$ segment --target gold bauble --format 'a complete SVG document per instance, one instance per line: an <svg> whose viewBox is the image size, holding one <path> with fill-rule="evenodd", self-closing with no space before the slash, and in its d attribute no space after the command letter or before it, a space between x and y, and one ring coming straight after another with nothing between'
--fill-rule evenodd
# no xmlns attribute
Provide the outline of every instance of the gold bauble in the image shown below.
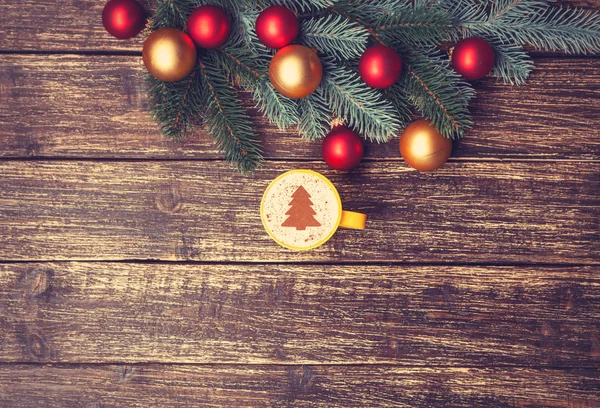
<svg viewBox="0 0 600 408"><path fill-rule="evenodd" d="M173 82L178 81L186 77L195 68L197 55L195 46L191 38L185 32L172 28L163 28L156 31L148 37L144 44L143 51L143 61L146 68L151 75L160 80L168 82Z"/></svg>
<svg viewBox="0 0 600 408"><path fill-rule="evenodd" d="M307 47L299 45L290 45L279 50L272 59L269 69L270 81L279 93L290 98L296 99L303 98L313 93L317 88L322 80L323 72L322 65L315 51Z"/></svg>
<svg viewBox="0 0 600 408"><path fill-rule="evenodd" d="M452 140L448 139L438 132L434 126L427 120L422 119L414 122L407 127L403 133L400 140L400 151L402 156L408 165L417 170L422 171L431 171L439 168L447 161L450 156L452 149Z"/></svg>

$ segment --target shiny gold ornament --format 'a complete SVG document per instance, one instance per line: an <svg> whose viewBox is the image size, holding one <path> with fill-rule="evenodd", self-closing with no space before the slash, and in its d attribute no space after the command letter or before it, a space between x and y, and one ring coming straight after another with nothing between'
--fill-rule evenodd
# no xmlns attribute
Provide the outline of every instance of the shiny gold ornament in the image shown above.
<svg viewBox="0 0 600 408"><path fill-rule="evenodd" d="M269 69L269 73L271 82L278 92L285 96L295 99L303 98L313 93L317 88L322 80L323 72L322 65L315 51L307 47L299 45L290 45L279 50L272 59Z"/></svg>
<svg viewBox="0 0 600 408"><path fill-rule="evenodd" d="M195 68L197 55L195 46L191 38L185 32L172 28L163 28L156 31L148 37L144 44L143 51L143 61L146 68L152 76L160 80L168 82L173 82L178 81L186 77Z"/></svg>
<svg viewBox="0 0 600 408"><path fill-rule="evenodd" d="M448 139L438 132L434 126L427 120L423 119L414 122L407 127L401 137L400 142L400 151L402 156L408 165L420 171L431 171L439 168L447 161L450 156L452 149L452 140Z"/></svg>

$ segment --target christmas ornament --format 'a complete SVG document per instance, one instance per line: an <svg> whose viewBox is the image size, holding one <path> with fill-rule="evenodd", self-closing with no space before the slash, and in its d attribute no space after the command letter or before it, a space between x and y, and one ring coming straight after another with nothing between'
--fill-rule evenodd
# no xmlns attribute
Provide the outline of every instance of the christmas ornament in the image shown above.
<svg viewBox="0 0 600 408"><path fill-rule="evenodd" d="M119 39L126 39L134 37L144 28L146 20L145 12L139 3L134 0L110 0L104 7L102 15L102 21L105 28L111 35Z"/></svg>
<svg viewBox="0 0 600 408"><path fill-rule="evenodd" d="M474 37L464 39L457 43L452 53L452 65L456 72L468 80L478 80L488 75L494 66L495 62L495 55L493 49L485 40Z"/></svg>
<svg viewBox="0 0 600 408"><path fill-rule="evenodd" d="M270 64L269 71L270 81L279 93L290 98L297 99L303 98L313 93L317 88L321 81L323 73L322 65L315 51L307 47L299 45L290 45L279 50L273 58Z"/></svg>
<svg viewBox="0 0 600 408"><path fill-rule="evenodd" d="M265 191L261 204L261 218L264 226L269 235L283 247L298 251L303 251L313 249L322 245L331 239L339 227L365 230L367 215L342 210L342 203L338 192L331 182L321 174L310 170L293 170L281 175L273 181Z"/></svg>
<svg viewBox="0 0 600 408"><path fill-rule="evenodd" d="M278 49L288 45L295 40L298 35L299 29L299 23L295 14L290 10L281 6L273 6L262 11L256 21L256 31L258 38L266 47Z"/></svg>
<svg viewBox="0 0 600 408"><path fill-rule="evenodd" d="M428 120L422 119L414 122L407 127L401 136L400 141L400 151L402 156L408 165L417 170L422 171L432 171L442 166L449 159L452 149L452 141L440 134L432 124Z"/></svg>
<svg viewBox="0 0 600 408"><path fill-rule="evenodd" d="M188 18L187 27L188 34L199 47L208 49L217 48L224 44L228 39L231 29L231 22L228 16L224 10L216 6L210 5L205 5L195 9Z"/></svg>
<svg viewBox="0 0 600 408"><path fill-rule="evenodd" d="M144 44L142 55L144 64L149 73L161 81L172 82L178 81L186 77L195 68L197 54L195 45L189 36L183 32L179 30L171 28L163 28L156 31L148 37Z"/></svg>
<svg viewBox="0 0 600 408"><path fill-rule="evenodd" d="M361 77L366 84L374 88L384 89L389 87L398 81L402 70L402 62L398 54L392 48L382 45L377 45L366 50L360 59L359 64L359 72Z"/></svg>
<svg viewBox="0 0 600 408"><path fill-rule="evenodd" d="M362 161L364 154L364 145L359 135L355 132L343 126L338 126L331 131L323 141L322 146L322 154L324 159L329 166L337 170L350 170L356 167Z"/></svg>

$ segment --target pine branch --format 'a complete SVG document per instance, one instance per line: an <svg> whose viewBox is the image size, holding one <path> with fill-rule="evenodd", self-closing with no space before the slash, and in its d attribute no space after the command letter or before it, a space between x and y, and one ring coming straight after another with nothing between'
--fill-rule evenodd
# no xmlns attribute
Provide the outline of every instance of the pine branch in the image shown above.
<svg viewBox="0 0 600 408"><path fill-rule="evenodd" d="M301 23L301 27L299 41L305 45L316 49L321 53L332 56L341 61L360 57L365 50L368 37L368 33L366 29L341 16L328 15L323 17L306 20Z"/></svg>
<svg viewBox="0 0 600 408"><path fill-rule="evenodd" d="M253 93L253 97L256 102L260 112L268 118L271 124L276 125L281 131L299 123L300 119L297 102L278 93L268 79L265 79L254 88Z"/></svg>
<svg viewBox="0 0 600 408"><path fill-rule="evenodd" d="M329 131L328 122L332 121L329 107L320 87L314 93L303 99L299 100L298 105L300 116L300 120L298 124L298 129L303 136L307 139L319 139L325 137Z"/></svg>
<svg viewBox="0 0 600 408"><path fill-rule="evenodd" d="M521 85L525 83L534 67L534 63L525 51L518 45L505 44L493 38L488 38L484 37L494 49L496 58L496 62L491 74L494 77L502 79L506 84L517 85Z"/></svg>
<svg viewBox="0 0 600 408"><path fill-rule="evenodd" d="M246 89L251 89L262 80L265 73L265 67L257 63L257 59L249 52L245 49L234 44L215 49L204 50L202 57L203 59L208 58L214 62L218 68L226 77L228 81L234 85L242 87Z"/></svg>
<svg viewBox="0 0 600 408"><path fill-rule="evenodd" d="M186 26L187 20L192 11L196 8L195 3L185 0L157 0L156 11L149 24L150 33L160 28L168 27L183 30Z"/></svg>
<svg viewBox="0 0 600 408"><path fill-rule="evenodd" d="M376 27L382 16L390 16L407 12L413 7L412 0L388 0L374 1L352 0L337 0L331 8L333 11L341 15L352 16L353 21L357 21L366 26L372 27Z"/></svg>
<svg viewBox="0 0 600 408"><path fill-rule="evenodd" d="M283 6L298 13L316 11L325 9L331 6L336 0L241 0L242 2L249 3L249 6L262 10L270 6L277 5ZM233 2L237 0L229 0Z"/></svg>
<svg viewBox="0 0 600 408"><path fill-rule="evenodd" d="M270 122L283 130L298 123L299 117L296 102L278 93L270 82L267 73L268 62L254 57L241 46L232 45L221 49L207 51L207 55L211 57L221 71L226 74L229 81L234 84L252 92L260 112L268 118Z"/></svg>
<svg viewBox="0 0 600 408"><path fill-rule="evenodd" d="M258 137L249 118L239 102L239 98L235 90L221 71L218 65L209 57L198 63L199 67L202 90L204 111L204 122L209 133L214 139L217 146L225 155L225 159L237 168L240 172L245 173L254 171L262 161L262 157L259 145Z"/></svg>
<svg viewBox="0 0 600 408"><path fill-rule="evenodd" d="M337 3L331 8L334 12L364 26L377 42L392 46L406 44L431 47L439 44L452 38L454 31L452 16L448 11L442 8L428 10L422 2L407 0L393 0L377 1L370 3L357 0L343 0Z"/></svg>
<svg viewBox="0 0 600 408"><path fill-rule="evenodd" d="M405 93L400 82L399 82L384 91L386 98L392 103L396 110L396 114L400 120L402 129L406 126L406 124L410 122L412 117L412 106Z"/></svg>
<svg viewBox="0 0 600 408"><path fill-rule="evenodd" d="M516 22L511 22L509 27L496 27L499 37L508 41L513 41L519 44L530 44L541 50L552 51L563 51L567 53L576 53L583 54L600 52L600 14L596 12L589 12L579 9L571 9L551 8L542 13L530 16L526 21Z"/></svg>
<svg viewBox="0 0 600 408"><path fill-rule="evenodd" d="M423 7L416 7L412 8L406 8L402 13L384 14L376 21L373 30L381 40L390 46L409 44L419 46L433 47L451 39L454 32L452 17L446 10L440 9L429 10Z"/></svg>
<svg viewBox="0 0 600 408"><path fill-rule="evenodd" d="M394 107L390 102L385 100L380 92L367 86L356 73L345 68L337 66L331 61L323 61L326 73L322 83L324 94L334 114L346 120L349 126L372 141L380 142L387 142L399 132L400 122L396 114Z"/></svg>
<svg viewBox="0 0 600 408"><path fill-rule="evenodd" d="M192 133L194 127L199 121L202 108L201 97L201 87L198 80L199 74L196 68L187 78L177 82L172 83L164 82L158 80L149 74L146 74L146 79L148 102L148 109L152 116L159 126L162 133L165 137L175 140L180 141L186 136Z"/></svg>
<svg viewBox="0 0 600 408"><path fill-rule="evenodd" d="M531 45L540 50L553 51L563 51L567 53L600 53L600 14L579 9L552 7L545 1L533 0L498 0L493 2L489 11L482 5L469 5L469 0L441 0L441 7L448 7L455 19L455 24L465 33L471 36L483 36L496 39L504 43L519 45Z"/></svg>
<svg viewBox="0 0 600 408"><path fill-rule="evenodd" d="M474 91L470 85L462 80L460 76L451 68L448 61L439 51L433 50L426 51L422 50L406 49L402 54L407 64L407 69L401 86L405 93L407 99L411 101L415 108L428 118L443 135L449 138L462 137L467 129L472 126L472 119L468 109L469 102L475 95Z"/></svg>

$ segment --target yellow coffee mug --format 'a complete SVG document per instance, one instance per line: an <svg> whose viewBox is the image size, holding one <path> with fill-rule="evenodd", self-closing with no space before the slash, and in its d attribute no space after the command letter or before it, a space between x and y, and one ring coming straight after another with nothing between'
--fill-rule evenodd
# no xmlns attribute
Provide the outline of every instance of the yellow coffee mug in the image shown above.
<svg viewBox="0 0 600 408"><path fill-rule="evenodd" d="M338 192L334 185L325 177L319 173L309 170L292 170L279 176L269 185L264 194L261 204L261 218L266 231L277 243L286 248L298 251L304 251L316 248L324 244L331 239L339 227L361 230L365 229L367 216L364 214L342 210L342 203Z"/></svg>

